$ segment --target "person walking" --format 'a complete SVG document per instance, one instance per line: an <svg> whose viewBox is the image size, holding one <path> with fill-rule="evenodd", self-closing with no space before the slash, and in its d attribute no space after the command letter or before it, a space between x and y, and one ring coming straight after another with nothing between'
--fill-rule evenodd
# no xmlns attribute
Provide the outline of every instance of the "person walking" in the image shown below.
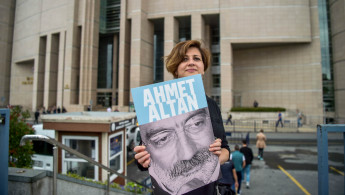
<svg viewBox="0 0 345 195"><path fill-rule="evenodd" d="M298 127L302 127L302 122L301 124L302 118L302 114L298 109L297 112L297 123Z"/></svg>
<svg viewBox="0 0 345 195"><path fill-rule="evenodd" d="M230 121L231 126L232 124L232 120L231 122L232 116L228 111L228 116L226 124L227 126Z"/></svg>
<svg viewBox="0 0 345 195"><path fill-rule="evenodd" d="M264 131L262 128L259 133L258 133L256 137L257 143L256 141L256 146L258 149L258 158L259 160L263 160L263 155L264 149L266 146L266 136L264 135Z"/></svg>
<svg viewBox="0 0 345 195"><path fill-rule="evenodd" d="M35 114L34 112L35 121L34 119L34 124L38 124L38 119L40 115L39 109L36 109Z"/></svg>
<svg viewBox="0 0 345 195"><path fill-rule="evenodd" d="M276 129L278 127L279 123L281 123L281 127L283 127L284 126L282 120L282 115L280 111L278 114L278 119L276 123Z"/></svg>
<svg viewBox="0 0 345 195"><path fill-rule="evenodd" d="M253 107L256 108L258 107L259 103L258 104L257 100L254 100Z"/></svg>
<svg viewBox="0 0 345 195"><path fill-rule="evenodd" d="M239 145L236 144L234 149L236 150L230 155L230 161L231 159L234 163L235 168L238 181L240 181L237 183L239 183L237 191L237 195L240 195L241 188L242 172L243 168L246 166L245 157L239 150Z"/></svg>
<svg viewBox="0 0 345 195"><path fill-rule="evenodd" d="M220 195L233 195L237 194L235 192L239 185L237 177L236 170L232 161L230 161L230 159L222 165L220 166L222 175L222 176L223 177L218 180L217 189Z"/></svg>
<svg viewBox="0 0 345 195"><path fill-rule="evenodd" d="M243 140L242 141L242 146L240 150L240 151L245 157L245 164L246 164L242 172L242 178L243 182L245 179L246 183L246 188L249 189L250 185L250 171L253 158L253 153L251 149L251 148L248 147L246 139L245 139ZM245 176L247 177L244 177Z"/></svg>

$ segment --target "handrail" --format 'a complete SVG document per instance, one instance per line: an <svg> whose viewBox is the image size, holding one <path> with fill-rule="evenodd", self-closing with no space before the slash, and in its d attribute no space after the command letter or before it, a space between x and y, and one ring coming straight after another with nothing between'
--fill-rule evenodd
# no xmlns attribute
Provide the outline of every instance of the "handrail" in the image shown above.
<svg viewBox="0 0 345 195"><path fill-rule="evenodd" d="M127 176L123 175L112 169L102 164L83 154L63 144L48 136L40 135L24 135L21 139L20 144L21 146L25 145L25 143L27 140L44 141L62 149L63 149L91 163L102 168L123 178L131 181L139 185L145 187L143 188L151 189L151 188L138 182L133 179L132 179Z"/></svg>

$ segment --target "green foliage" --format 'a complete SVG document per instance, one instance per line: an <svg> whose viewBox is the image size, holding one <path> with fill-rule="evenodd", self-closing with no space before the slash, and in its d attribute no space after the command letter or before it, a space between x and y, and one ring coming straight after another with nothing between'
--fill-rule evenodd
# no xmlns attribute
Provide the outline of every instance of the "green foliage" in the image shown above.
<svg viewBox="0 0 345 195"><path fill-rule="evenodd" d="M128 182L126 186L125 185L125 190L127 191L136 193L141 194L144 189L144 188L135 183L131 182Z"/></svg>
<svg viewBox="0 0 345 195"><path fill-rule="evenodd" d="M282 112L285 112L286 109L285 108L277 107L233 107L231 110L231 112L280 112L278 111Z"/></svg>
<svg viewBox="0 0 345 195"><path fill-rule="evenodd" d="M120 190L124 190L130 192L136 193L139 194L143 194L144 191L145 193L145 188L133 182L129 182L124 186L122 186L116 183L111 183L110 187L113 188L119 189ZM67 176L80 180L94 183L102 185L107 185L107 182L95 181L91 179L88 179L84 177L82 177L76 174L70 173L68 173Z"/></svg>
<svg viewBox="0 0 345 195"><path fill-rule="evenodd" d="M23 112L21 106L16 106L11 108L10 114L10 118L9 147L9 167L17 167L21 168L28 167L32 167L32 162L31 157L34 153L32 143L28 142L23 146L20 146L20 141L22 137L27 134L34 134L34 130L33 130L32 126L26 123L26 119L30 117L30 112L27 110Z"/></svg>

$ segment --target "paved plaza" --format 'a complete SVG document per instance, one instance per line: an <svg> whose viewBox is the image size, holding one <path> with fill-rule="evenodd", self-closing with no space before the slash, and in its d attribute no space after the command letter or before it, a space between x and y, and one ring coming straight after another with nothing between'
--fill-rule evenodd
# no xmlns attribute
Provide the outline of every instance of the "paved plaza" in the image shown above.
<svg viewBox="0 0 345 195"><path fill-rule="evenodd" d="M264 160L254 159L251 172L251 176L250 189L242 188L242 195L252 195L257 194L266 195L273 195L277 194L282 195L288 195L292 194L299 195L307 194L318 195L318 167L316 133L267 133L268 145L264 152ZM343 135L340 133L331 133L329 136L329 145L328 149L329 155L329 194L336 195L344 194L344 154ZM141 172L132 161L129 160L128 171L128 176L135 178L140 181L144 180L145 178L149 177L148 172ZM258 156L254 141L255 133L250 133L250 146L253 150L254 156ZM228 137L232 151L234 144L232 138Z"/></svg>

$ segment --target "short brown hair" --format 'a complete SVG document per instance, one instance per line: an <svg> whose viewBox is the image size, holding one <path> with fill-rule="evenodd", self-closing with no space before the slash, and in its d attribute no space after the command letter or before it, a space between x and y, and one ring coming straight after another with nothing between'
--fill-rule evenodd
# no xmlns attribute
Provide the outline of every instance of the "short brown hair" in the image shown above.
<svg viewBox="0 0 345 195"><path fill-rule="evenodd" d="M169 73L170 73L175 77L173 78L177 78L177 72L176 74L179 65L183 60L185 56L188 49L194 47L198 49L200 51L204 65L204 71L206 71L210 63L210 53L209 51L200 41L196 40L187 40L189 41L184 41L177 44L172 50L168 56L166 56L166 67Z"/></svg>

